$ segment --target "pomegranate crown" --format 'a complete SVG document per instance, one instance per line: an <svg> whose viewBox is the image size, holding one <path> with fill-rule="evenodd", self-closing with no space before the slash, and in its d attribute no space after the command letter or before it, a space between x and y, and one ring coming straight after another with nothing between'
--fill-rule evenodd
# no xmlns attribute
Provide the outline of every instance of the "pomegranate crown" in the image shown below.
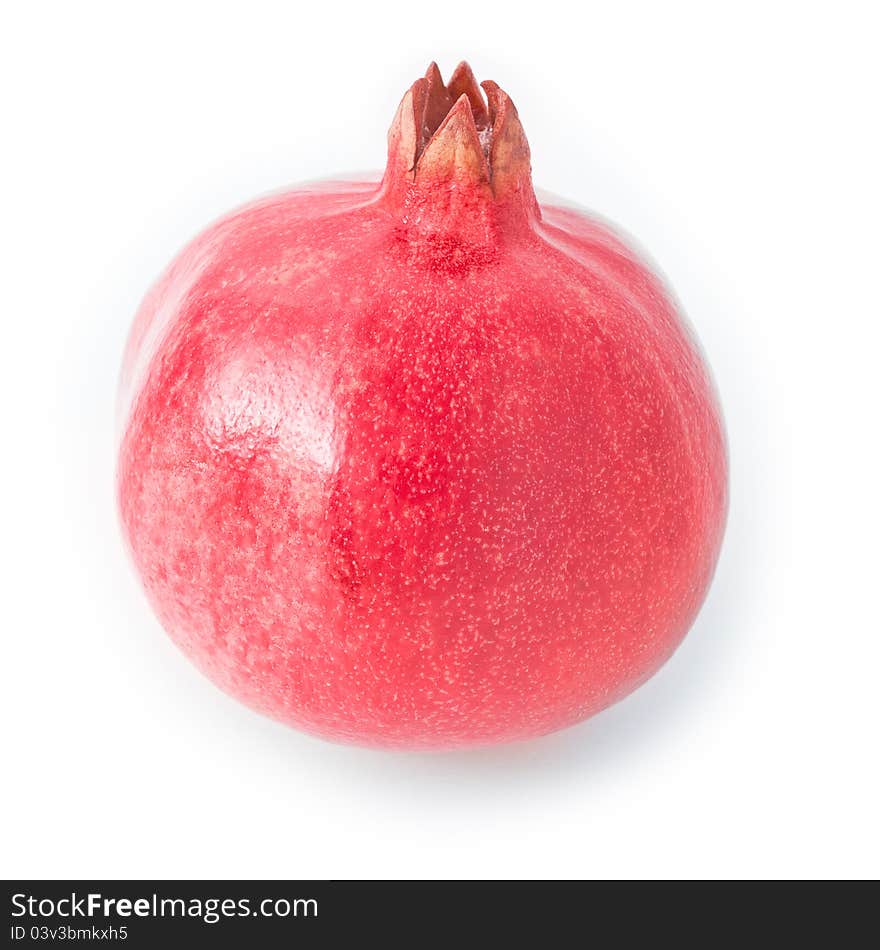
<svg viewBox="0 0 880 950"><path fill-rule="evenodd" d="M389 173L410 183L446 181L464 183L484 189L496 200L532 194L529 146L515 106L507 94L493 81L478 84L469 65L465 61L459 64L446 84L436 64L432 62L424 78L418 79L403 97L389 132Z"/></svg>

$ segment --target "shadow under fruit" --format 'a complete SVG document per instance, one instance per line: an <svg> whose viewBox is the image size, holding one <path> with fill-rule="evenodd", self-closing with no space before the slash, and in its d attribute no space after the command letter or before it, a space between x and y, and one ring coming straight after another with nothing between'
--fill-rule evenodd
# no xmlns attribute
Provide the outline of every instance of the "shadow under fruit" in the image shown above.
<svg viewBox="0 0 880 950"><path fill-rule="evenodd" d="M214 682L252 707L291 725L336 740L400 748L447 748L528 738L575 723L623 697L658 669L683 638L704 597L717 558L726 511L726 456L719 410L708 373L665 285L619 234L580 211L537 201L531 183L528 145L512 101L492 82L479 86L464 64L445 85L435 66L406 93L390 131L387 169L381 180L303 186L258 200L213 224L180 253L146 297L131 332L122 373L118 495L125 537L151 602L170 636Z"/></svg>

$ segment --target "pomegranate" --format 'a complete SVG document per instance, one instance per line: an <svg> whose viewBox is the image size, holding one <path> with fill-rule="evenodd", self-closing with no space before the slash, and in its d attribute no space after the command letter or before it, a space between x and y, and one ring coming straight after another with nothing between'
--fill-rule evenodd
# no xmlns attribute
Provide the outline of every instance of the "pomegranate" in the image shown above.
<svg viewBox="0 0 880 950"><path fill-rule="evenodd" d="M605 223L554 202L539 204L532 189L528 144L512 100L492 81L479 86L464 63L445 85L435 65L406 92L390 130L387 168L381 179L303 186L258 200L213 224L180 253L146 297L129 336L122 377L118 496L125 537L152 605L174 641L216 684L255 709L301 729L340 741L409 749L481 745L541 735L587 718L630 692L660 667L681 641L701 604L716 562L726 513L726 452L712 381L668 289L633 249Z"/></svg>

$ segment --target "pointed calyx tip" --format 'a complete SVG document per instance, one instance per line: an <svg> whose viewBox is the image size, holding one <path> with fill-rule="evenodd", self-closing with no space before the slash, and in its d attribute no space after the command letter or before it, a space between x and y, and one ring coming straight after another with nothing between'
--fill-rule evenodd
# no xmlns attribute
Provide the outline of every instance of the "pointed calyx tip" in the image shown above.
<svg viewBox="0 0 880 950"><path fill-rule="evenodd" d="M446 178L488 186L496 199L527 186L530 192L530 158L528 144L513 102L497 84L489 81L478 84L469 65L463 61L454 71L448 83L444 83L436 63L431 63L424 78L417 80L403 98L389 133L389 174L393 166L410 180Z"/></svg>

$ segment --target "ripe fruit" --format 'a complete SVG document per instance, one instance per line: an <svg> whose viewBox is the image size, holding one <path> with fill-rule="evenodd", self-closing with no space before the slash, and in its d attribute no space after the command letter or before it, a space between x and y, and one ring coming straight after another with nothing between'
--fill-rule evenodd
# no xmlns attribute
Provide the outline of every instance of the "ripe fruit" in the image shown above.
<svg viewBox="0 0 880 950"><path fill-rule="evenodd" d="M131 330L122 379L123 431L119 460L119 500L125 535L152 604L174 641L224 690L283 722L333 739L400 748L434 748L493 743L539 735L583 719L625 695L656 671L683 638L703 598L717 557L726 509L726 460L719 412L706 370L665 286L615 232L579 211L537 202L531 185L528 147L516 109L495 83L483 83L487 101L464 63L445 87L435 66L406 93L390 131L388 166L381 182L326 183L265 197L219 220L183 250L149 293Z"/></svg>

